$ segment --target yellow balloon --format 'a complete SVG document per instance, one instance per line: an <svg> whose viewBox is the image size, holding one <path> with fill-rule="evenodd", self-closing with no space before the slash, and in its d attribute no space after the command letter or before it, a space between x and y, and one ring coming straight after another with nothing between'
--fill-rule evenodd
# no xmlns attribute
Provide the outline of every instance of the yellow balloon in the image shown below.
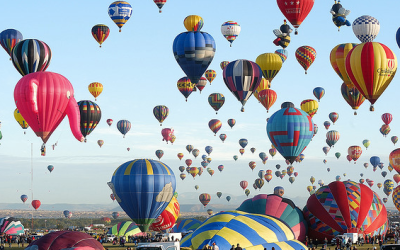
<svg viewBox="0 0 400 250"><path fill-rule="evenodd" d="M256 60L256 62L260 67L263 73L264 78L270 82L270 83L280 70L282 66L282 60L279 55L278 55L274 53L266 53L259 55Z"/></svg>
<svg viewBox="0 0 400 250"><path fill-rule="evenodd" d="M26 129L30 127L29 126L28 124L22 116L17 108L16 108L14 112L14 116L16 121L18 122L22 129Z"/></svg>
<svg viewBox="0 0 400 250"><path fill-rule="evenodd" d="M200 31L204 24L204 22L203 18L197 15L188 15L184 20L184 25L188 32L192 31L197 32L195 31Z"/></svg>
<svg viewBox="0 0 400 250"><path fill-rule="evenodd" d="M301 109L307 113L311 118L315 115L317 111L319 106L317 101L316 100L308 99L303 101L302 100L300 107L301 105Z"/></svg>
<svg viewBox="0 0 400 250"><path fill-rule="evenodd" d="M102 93L103 89L103 85L101 83L97 82L92 82L94 83L89 84L88 88L90 93L95 97L95 100L97 100L96 98Z"/></svg>
<svg viewBox="0 0 400 250"><path fill-rule="evenodd" d="M346 71L345 64L346 58L351 49L358 45L354 43L346 43L344 44L340 44L333 48L330 54L330 60L332 67L338 75L344 82L348 88L354 88L353 84L349 78Z"/></svg>
<svg viewBox="0 0 400 250"><path fill-rule="evenodd" d="M257 99L260 103L261 102L259 96L258 97L259 92L261 92L263 90L269 89L270 87L270 82L264 78L262 78L262 79L259 86L257 88L254 93L254 95Z"/></svg>

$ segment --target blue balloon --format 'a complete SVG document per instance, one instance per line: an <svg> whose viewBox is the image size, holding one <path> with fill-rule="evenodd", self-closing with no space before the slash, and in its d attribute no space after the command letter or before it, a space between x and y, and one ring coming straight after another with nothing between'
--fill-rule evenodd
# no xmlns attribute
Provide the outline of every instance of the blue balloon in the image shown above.
<svg viewBox="0 0 400 250"><path fill-rule="evenodd" d="M209 146L207 146L205 147L205 151L206 151L209 156L213 150L213 147Z"/></svg>
<svg viewBox="0 0 400 250"><path fill-rule="evenodd" d="M48 169L50 173L54 170L54 166L53 165L50 165L46 168Z"/></svg>
<svg viewBox="0 0 400 250"><path fill-rule="evenodd" d="M295 160L304 150L312 139L314 131L314 124L310 116L302 110L295 108L293 103L287 102L282 104L282 109L274 113L269 119L267 126L267 133L270 140L280 154L292 164Z"/></svg>
<svg viewBox="0 0 400 250"><path fill-rule="evenodd" d="M174 39L173 46L173 53L176 60L179 65L190 80L193 84L197 84L200 79L212 61L213 60L216 49L215 41L211 35L205 32L185 32L180 34Z"/></svg>
<svg viewBox="0 0 400 250"><path fill-rule="evenodd" d="M128 133L131 127L131 123L127 120L122 120L118 121L117 125L117 129L122 133L124 138L125 138L126 133Z"/></svg>
<svg viewBox="0 0 400 250"><path fill-rule="evenodd" d="M14 46L23 39L23 37L21 33L17 30L13 29L9 29L5 30L0 33L0 44L6 51L10 56L11 54L11 52Z"/></svg>
<svg viewBox="0 0 400 250"><path fill-rule="evenodd" d="M377 167L380 162L380 158L376 156L374 156L370 158L370 163L375 167Z"/></svg>
<svg viewBox="0 0 400 250"><path fill-rule="evenodd" d="M318 99L319 102L320 100L323 96L324 96L325 92L324 88L320 87L315 87L317 88L314 88L313 92L314 96Z"/></svg>
<svg viewBox="0 0 400 250"><path fill-rule="evenodd" d="M65 210L64 209L63 213L66 218L70 218L72 216L72 213L69 212L71 211ZM71 216L69 215L71 214Z"/></svg>
<svg viewBox="0 0 400 250"><path fill-rule="evenodd" d="M159 161L144 159L136 159L138 160L129 161L123 164L116 169L111 180L108 184L120 206L126 213L138 226L143 232L148 231L149 227L168 205L174 194L176 186L176 180L173 171L165 164Z"/></svg>
<svg viewBox="0 0 400 250"><path fill-rule="evenodd" d="M239 143L242 148L245 148L248 144L248 140L246 139L241 139L240 138Z"/></svg>
<svg viewBox="0 0 400 250"><path fill-rule="evenodd" d="M396 33L396 41L399 48L400 48L400 28L399 28Z"/></svg>
<svg viewBox="0 0 400 250"><path fill-rule="evenodd" d="M275 54L277 54L281 57L282 61L283 64L286 60L288 56L288 51L284 49L279 49L275 51Z"/></svg>

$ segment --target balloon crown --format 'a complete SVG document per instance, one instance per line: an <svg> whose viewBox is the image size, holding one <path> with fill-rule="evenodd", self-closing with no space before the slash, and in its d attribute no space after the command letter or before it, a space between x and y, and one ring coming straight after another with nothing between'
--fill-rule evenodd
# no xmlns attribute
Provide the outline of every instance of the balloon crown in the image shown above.
<svg viewBox="0 0 400 250"><path fill-rule="evenodd" d="M283 104L282 102L281 108L294 108L295 107L293 103L291 102L284 102Z"/></svg>

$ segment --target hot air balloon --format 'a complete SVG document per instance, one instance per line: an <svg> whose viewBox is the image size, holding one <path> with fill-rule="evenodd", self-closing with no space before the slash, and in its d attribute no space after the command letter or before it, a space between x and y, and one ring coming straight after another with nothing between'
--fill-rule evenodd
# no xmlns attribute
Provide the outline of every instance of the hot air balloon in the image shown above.
<svg viewBox="0 0 400 250"><path fill-rule="evenodd" d="M227 122L230 127L233 128L233 126L236 124L236 120L234 119L228 119L228 121Z"/></svg>
<svg viewBox="0 0 400 250"><path fill-rule="evenodd" d="M382 177L386 178L385 177L387 176L387 172L386 171L382 171L381 173Z"/></svg>
<svg viewBox="0 0 400 250"><path fill-rule="evenodd" d="M191 153L191 151L195 148L191 145L187 145L186 148L189 153Z"/></svg>
<svg viewBox="0 0 400 250"><path fill-rule="evenodd" d="M193 91L195 84L191 83L190 79L187 77L183 77L178 80L177 85L178 89L186 99L186 103L187 101L187 99Z"/></svg>
<svg viewBox="0 0 400 250"><path fill-rule="evenodd" d="M169 114L169 110L167 106L163 105L158 105L153 108L153 114L158 121L160 122L160 126L162 126L162 122L166 119Z"/></svg>
<svg viewBox="0 0 400 250"><path fill-rule="evenodd" d="M310 99L306 99L308 100L303 100L300 105L301 109L307 113L312 119L314 115L315 115L318 110L318 108L319 106L317 101Z"/></svg>
<svg viewBox="0 0 400 250"><path fill-rule="evenodd" d="M25 130L30 127L29 126L29 125L22 116L17 108L14 111L14 117L15 119L21 127L21 128ZM24 131L24 135L26 132L27 131ZM1 32L0 34L1 36Z"/></svg>
<svg viewBox="0 0 400 250"><path fill-rule="evenodd" d="M222 172L222 171L224 168L224 166L222 165L220 165L217 167L220 172Z"/></svg>
<svg viewBox="0 0 400 250"><path fill-rule="evenodd" d="M185 173L181 173L180 176L180 177L183 181L186 177L186 174Z"/></svg>
<svg viewBox="0 0 400 250"><path fill-rule="evenodd" d="M230 196L226 196L226 200L229 202L231 199L231 197Z"/></svg>
<svg viewBox="0 0 400 250"><path fill-rule="evenodd" d="M255 180L256 187L259 189L261 189L262 188L264 184L264 180L260 178L259 178Z"/></svg>
<svg viewBox="0 0 400 250"><path fill-rule="evenodd" d="M246 181L241 181L240 183L240 187L244 190L247 188L248 184L248 182Z"/></svg>
<svg viewBox="0 0 400 250"><path fill-rule="evenodd" d="M396 183L397 185L400 181L400 174L394 174L393 177L393 179Z"/></svg>
<svg viewBox="0 0 400 250"><path fill-rule="evenodd" d="M107 119L107 121L106 121L109 126L111 126L113 122L113 120L111 119Z"/></svg>
<svg viewBox="0 0 400 250"><path fill-rule="evenodd" d="M177 156L180 160L184 157L184 154L182 153L178 153Z"/></svg>
<svg viewBox="0 0 400 250"><path fill-rule="evenodd" d="M211 196L207 193L203 193L199 195L199 199L201 203L202 203L205 208L210 201L211 199Z"/></svg>
<svg viewBox="0 0 400 250"><path fill-rule="evenodd" d="M185 171L185 167L183 166L179 166L179 169L181 173Z"/></svg>
<svg viewBox="0 0 400 250"><path fill-rule="evenodd" d="M156 150L155 153L158 159L160 160L164 154L164 151L162 150Z"/></svg>
<svg viewBox="0 0 400 250"><path fill-rule="evenodd" d="M25 203L27 201L28 197L27 195L21 195L21 197L20 198L23 203Z"/></svg>
<svg viewBox="0 0 400 250"><path fill-rule="evenodd" d="M365 15L364 15L354 20L352 28L355 35L362 43L372 42L378 34L380 29L380 25L379 21L375 18L371 16Z"/></svg>
<svg viewBox="0 0 400 250"><path fill-rule="evenodd" d="M290 3L284 0L277 0L277 2L278 6L282 13L294 27L295 29L295 35L299 34L297 30L301 24L307 16L311 10L314 4L314 0L303 0L295 2L290 2Z"/></svg>
<svg viewBox="0 0 400 250"><path fill-rule="evenodd" d="M206 78L210 83L210 86L212 82L216 77L216 71L214 70L209 70L205 71L205 74L204 74Z"/></svg>
<svg viewBox="0 0 400 250"><path fill-rule="evenodd" d="M191 167L190 166L190 170L189 172L192 176L194 179L196 175L201 175L202 172L200 174L200 171L204 171L201 169L203 168Z"/></svg>
<svg viewBox="0 0 400 250"><path fill-rule="evenodd" d="M295 182L295 177L289 177L289 179L288 179L291 184L293 184L294 180Z"/></svg>
<svg viewBox="0 0 400 250"><path fill-rule="evenodd" d="M104 144L104 140L98 140L97 143L100 147L101 148Z"/></svg>
<svg viewBox="0 0 400 250"><path fill-rule="evenodd" d="M94 98L95 96L95 101L97 101L97 97L102 93L103 89L103 85L101 83L97 82L93 82L88 85L88 89L91 94L92 94Z"/></svg>
<svg viewBox="0 0 400 250"><path fill-rule="evenodd" d="M221 69L224 70L224 69L229 63L229 61L222 61L220 64Z"/></svg>
<svg viewBox="0 0 400 250"><path fill-rule="evenodd" d="M117 125L117 129L119 130L122 135L123 133L123 138L125 138L125 136L129 131L131 128L131 123L127 120L122 120L118 121Z"/></svg>
<svg viewBox="0 0 400 250"><path fill-rule="evenodd" d="M164 130L163 128L161 132L163 139L164 142L165 140L168 145L168 141L171 141L171 137L173 136L174 130L171 128L164 128Z"/></svg>
<svg viewBox="0 0 400 250"><path fill-rule="evenodd" d="M236 162L238 158L238 156L236 155L234 155L233 158Z"/></svg>
<svg viewBox="0 0 400 250"><path fill-rule="evenodd" d="M270 82L264 78L262 78L259 85L254 91L254 95L259 102L260 102L259 93L263 90L269 89L270 87Z"/></svg>
<svg viewBox="0 0 400 250"><path fill-rule="evenodd" d="M377 156L372 156L370 159L370 163L374 166L372 167L376 167L378 166L380 162L380 158Z"/></svg>
<svg viewBox="0 0 400 250"><path fill-rule="evenodd" d="M267 83L268 89L270 86L272 81L279 72L282 67L282 60L278 54L274 53L263 53L265 54L260 54L256 59L256 63L261 67L262 73L264 77L268 82Z"/></svg>
<svg viewBox="0 0 400 250"><path fill-rule="evenodd" d="M197 15L188 15L184 20L184 25L188 32L189 31L195 31L193 32L199 31L201 30L204 24L204 22L203 18Z"/></svg>
<svg viewBox="0 0 400 250"><path fill-rule="evenodd" d="M324 96L325 92L324 88L320 87L315 87L317 88L314 88L313 92L314 96L318 99L318 103L323 96Z"/></svg>
<svg viewBox="0 0 400 250"><path fill-rule="evenodd" d="M42 138L43 142L46 143L54 131L67 114L69 119L71 131L77 140L81 141L85 140L80 130L79 121L79 109L76 101L74 97L74 91L72 85L66 78L59 74L50 72L35 72L27 75L20 79L14 89L14 99L17 107L21 114L37 136ZM53 106L48 106L47 103L53 103ZM42 149L45 148L43 144Z"/></svg>
<svg viewBox="0 0 400 250"><path fill-rule="evenodd" d="M31 73L45 71L47 68L49 66L52 54L49 46L45 43L41 41L34 39L28 39L20 41L16 44L11 53L11 58L14 66L21 75L24 76Z"/></svg>
<svg viewBox="0 0 400 250"><path fill-rule="evenodd" d="M32 207L36 210L40 207L41 203L39 200L33 200L31 203Z"/></svg>
<svg viewBox="0 0 400 250"><path fill-rule="evenodd" d="M326 135L327 140L331 146L335 145L340 138L340 133L338 131L332 130L330 131L328 131Z"/></svg>
<svg viewBox="0 0 400 250"><path fill-rule="evenodd" d="M259 66L255 63L251 61L245 60L235 60L237 61L230 62L225 68L223 72L223 77L225 84L227 87L242 105L242 111L244 111L244 106L253 93L254 90L259 86L262 76L261 70Z"/></svg>
<svg viewBox="0 0 400 250"><path fill-rule="evenodd" d="M9 55L11 56L12 50L18 42L19 42L23 39L23 35L18 30L12 29L6 29L0 33L0 44Z"/></svg>
<svg viewBox="0 0 400 250"><path fill-rule="evenodd" d="M383 122L387 125L389 125L391 122L393 118L393 116L389 113L386 113L382 114L381 118Z"/></svg>
<svg viewBox="0 0 400 250"><path fill-rule="evenodd" d="M267 125L267 133L270 140L281 155L292 164L297 157L302 153L310 141L313 135L313 123L310 116L308 116L305 112L294 107L293 103L287 102L282 104L282 109L276 112L271 116ZM293 122L297 122L295 127Z"/></svg>
<svg viewBox="0 0 400 250"><path fill-rule="evenodd" d="M162 10L161 10L164 5L165 4L167 0L154 0L154 2L157 6L159 9L159 13L162 13Z"/></svg>
<svg viewBox="0 0 400 250"><path fill-rule="evenodd" d="M109 27L106 25L102 24L98 24L94 26L93 26L91 31L92 35L97 42L99 43L99 47L101 48L103 42L108 38L110 31Z"/></svg>
<svg viewBox="0 0 400 250"><path fill-rule="evenodd" d="M341 153L337 152L336 151L335 155L337 159L339 159L341 155Z"/></svg>
<svg viewBox="0 0 400 250"><path fill-rule="evenodd" d="M341 92L343 97L347 103L351 106L353 110L357 110L365 100L365 98L355 87L353 88L349 88L343 83L341 87ZM358 112L354 111L354 115L358 114L356 113Z"/></svg>
<svg viewBox="0 0 400 250"><path fill-rule="evenodd" d="M393 181L388 179L389 180L385 180L384 185L384 190L383 190L386 195L388 196L392 193L394 186L394 185Z"/></svg>
<svg viewBox="0 0 400 250"><path fill-rule="evenodd" d="M269 153L273 158L276 154L277 150L275 148L271 148L270 150L269 148Z"/></svg>
<svg viewBox="0 0 400 250"><path fill-rule="evenodd" d="M324 127L328 130L330 126L331 125L329 121L325 121L324 123Z"/></svg>
<svg viewBox="0 0 400 250"><path fill-rule="evenodd" d="M212 153L213 149L214 148L210 146L206 146L205 149L206 153L209 155Z"/></svg>
<svg viewBox="0 0 400 250"><path fill-rule="evenodd" d="M193 84L197 85L200 79L212 61L216 50L215 42L212 36L205 32L196 31L198 32L189 31L191 32L184 32L180 34L174 39L173 46L173 53L176 60L179 65L183 71ZM208 80L204 77L205 83Z"/></svg>
<svg viewBox="0 0 400 250"><path fill-rule="evenodd" d="M362 142L365 148L368 149L369 145L370 145L370 141L366 139L367 140L363 140L363 142Z"/></svg>
<svg viewBox="0 0 400 250"><path fill-rule="evenodd" d="M208 100L208 101L210 105L216 112L216 114L218 114L218 110L222 107L225 101L225 98L223 94L219 93L213 93L209 95Z"/></svg>
<svg viewBox="0 0 400 250"><path fill-rule="evenodd" d="M49 165L47 168L50 173L54 170L54 166L53 165Z"/></svg>
<svg viewBox="0 0 400 250"><path fill-rule="evenodd" d="M195 185L195 189L198 190L199 186L197 185Z"/></svg>
<svg viewBox="0 0 400 250"><path fill-rule="evenodd" d="M354 86L347 74L345 66L345 62L347 55L350 51L350 50L356 46L358 45L354 43L346 43L344 44L340 44L333 48L330 54L330 61L333 68L338 75L344 82L344 84L349 88L353 90Z"/></svg>
<svg viewBox="0 0 400 250"><path fill-rule="evenodd" d="M381 134L385 137L389 134L391 130L389 126L389 125L384 124L380 129Z"/></svg>
<svg viewBox="0 0 400 250"><path fill-rule="evenodd" d="M110 193L110 197L114 202L116 198L115 197L113 193L111 195Z"/></svg>
<svg viewBox="0 0 400 250"><path fill-rule="evenodd" d="M348 149L348 154L354 162L355 164L357 160L361 155L362 153L362 150L360 146L350 146Z"/></svg>
<svg viewBox="0 0 400 250"><path fill-rule="evenodd" d="M277 38L272 42L277 46L281 46L284 50L289 44L291 39L290 37L290 34L292 31L291 27L287 24L286 20L284 20L284 24L281 25L279 29L274 29L273 32Z"/></svg>
<svg viewBox="0 0 400 250"><path fill-rule="evenodd" d="M232 43L237 37L240 33L241 29L240 25L236 22L232 21L226 21L228 22L224 22L221 26L221 32L224 37L230 42L230 47L232 47Z"/></svg>
<svg viewBox="0 0 400 250"><path fill-rule="evenodd" d="M215 137L216 135L216 134L220 129L222 126L222 124L220 120L216 119L211 119L213 120L210 120L208 124L210 129L214 134Z"/></svg>
<svg viewBox="0 0 400 250"><path fill-rule="evenodd" d="M397 60L395 54L386 46L380 43L368 42L359 45L349 52L346 59L346 71L351 81L364 97L370 101L371 105L370 110L374 110L373 105L388 86L392 80L397 69ZM365 60L362 58L370 58L370 60Z"/></svg>
<svg viewBox="0 0 400 250"><path fill-rule="evenodd" d="M329 119L333 122L334 125L335 123L338 119L339 118L339 114L335 112L331 112L329 115Z"/></svg>
<svg viewBox="0 0 400 250"><path fill-rule="evenodd" d="M385 233L378 230L387 222L387 213L386 209L378 195L369 188L363 184L359 184L352 181L346 181L342 182L336 181L320 188L308 199L307 204L303 210L304 217L309 223L308 237L323 241L326 236L329 240L338 234L342 234L348 232L352 232L372 235L376 234ZM327 199L322 197L331 197ZM334 215L340 214L339 217ZM317 222L320 226L316 226Z"/></svg>
<svg viewBox="0 0 400 250"><path fill-rule="evenodd" d="M245 190L245 195L248 197L250 193L250 190L248 189Z"/></svg>
<svg viewBox="0 0 400 250"><path fill-rule="evenodd" d="M282 63L284 63L286 60L288 56L288 51L284 49L279 49L275 51L275 55L276 54L282 59Z"/></svg>
<svg viewBox="0 0 400 250"><path fill-rule="evenodd" d="M245 149L241 148L243 149L239 149L240 154L243 155L245 151Z"/></svg>
<svg viewBox="0 0 400 250"><path fill-rule="evenodd" d="M219 136L222 142L224 142L226 140L227 136L226 134L220 134Z"/></svg>
<svg viewBox="0 0 400 250"><path fill-rule="evenodd" d="M239 140L239 145L243 148L245 148L248 144L248 140L243 138Z"/></svg>
<svg viewBox="0 0 400 250"><path fill-rule="evenodd" d="M121 32L121 29L124 24L128 21L132 14L132 8L130 4L128 2L124 1L115 1L109 6L108 10L108 14L110 17L119 28L119 32Z"/></svg>
<svg viewBox="0 0 400 250"><path fill-rule="evenodd" d="M101 119L101 110L99 106L95 103L91 101L88 100L84 100L77 103L79 108L80 116L80 130L82 134L85 138L94 130L100 121Z"/></svg>
<svg viewBox="0 0 400 250"><path fill-rule="evenodd" d="M71 218L72 217L72 213L70 211L66 210L65 211L64 209L63 214L65 217L66 218Z"/></svg>
<svg viewBox="0 0 400 250"><path fill-rule="evenodd" d="M331 147L323 147L323 151L325 154L326 156L328 152L329 152L330 148Z"/></svg>
<svg viewBox="0 0 400 250"><path fill-rule="evenodd" d="M138 226L143 232L148 230L149 227L167 206L174 195L176 182L174 173L168 166L161 162L152 160L140 159L126 162L116 169L111 180L108 184L112 190L120 206L127 214ZM143 202L137 202L138 197ZM140 204L147 204L145 207Z"/></svg>
<svg viewBox="0 0 400 250"><path fill-rule="evenodd" d="M260 103L266 108L268 114L269 110L276 101L277 97L277 95L275 91L271 89L267 89L259 92L258 95Z"/></svg>
<svg viewBox="0 0 400 250"><path fill-rule="evenodd" d="M308 69L312 64L315 61L316 57L317 54L315 49L310 46L300 46L296 51L295 56L300 65L304 68L306 75Z"/></svg>
<svg viewBox="0 0 400 250"><path fill-rule="evenodd" d="M395 145L398 141L398 137L396 136L392 136L391 139L392 143Z"/></svg>

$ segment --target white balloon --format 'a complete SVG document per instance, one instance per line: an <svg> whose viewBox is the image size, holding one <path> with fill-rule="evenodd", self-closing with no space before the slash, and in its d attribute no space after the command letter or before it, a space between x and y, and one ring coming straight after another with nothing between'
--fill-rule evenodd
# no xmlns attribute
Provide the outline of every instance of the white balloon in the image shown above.
<svg viewBox="0 0 400 250"><path fill-rule="evenodd" d="M359 40L363 43L368 42L372 42L378 34L380 30L380 26L379 21L375 18L371 16L365 15L364 15L354 20L352 27L354 33Z"/></svg>

